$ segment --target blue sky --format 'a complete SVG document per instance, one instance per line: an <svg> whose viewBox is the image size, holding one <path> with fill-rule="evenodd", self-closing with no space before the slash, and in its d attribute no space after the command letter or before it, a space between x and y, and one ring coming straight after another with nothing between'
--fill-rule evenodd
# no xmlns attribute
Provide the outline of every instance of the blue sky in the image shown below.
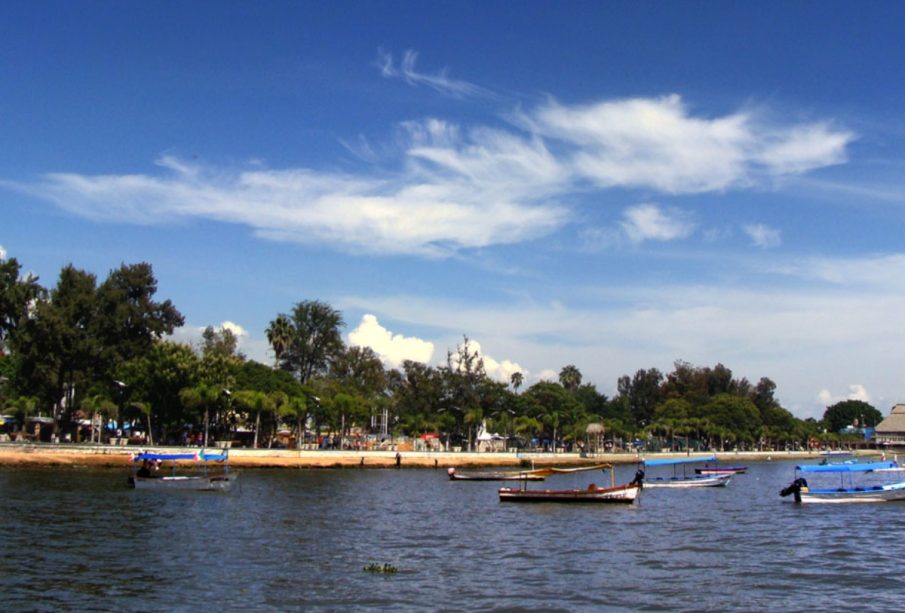
<svg viewBox="0 0 905 613"><path fill-rule="evenodd" d="M263 332L270 320L302 299L326 300L345 314L347 341L372 346L391 367L406 358L441 364L465 334L478 343L491 375L504 379L519 369L531 383L574 363L603 393L614 394L617 377L653 366L667 373L677 359L704 367L722 363L751 381L770 376L784 405L800 417L821 416L826 404L850 397L867 400L883 412L905 397L905 247L903 38L905 6L891 2L567 2L83 2L0 3L0 250L50 285L67 262L103 276L121 263L152 262L161 297L172 299L187 319L177 338L194 340L203 326L233 326L250 358L271 362Z"/></svg>

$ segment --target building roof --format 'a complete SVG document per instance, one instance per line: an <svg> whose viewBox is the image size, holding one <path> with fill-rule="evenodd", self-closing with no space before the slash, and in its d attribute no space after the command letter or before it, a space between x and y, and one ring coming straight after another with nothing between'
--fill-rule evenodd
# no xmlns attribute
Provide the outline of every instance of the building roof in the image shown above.
<svg viewBox="0 0 905 613"><path fill-rule="evenodd" d="M885 418L881 423L876 426L876 432L881 434L886 433L905 433L905 404L896 404L893 408L890 415Z"/></svg>

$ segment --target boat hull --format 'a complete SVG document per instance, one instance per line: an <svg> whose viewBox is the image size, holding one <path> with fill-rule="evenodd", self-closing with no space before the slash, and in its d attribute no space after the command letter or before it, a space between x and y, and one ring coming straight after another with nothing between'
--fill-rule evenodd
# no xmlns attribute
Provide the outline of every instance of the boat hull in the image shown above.
<svg viewBox="0 0 905 613"><path fill-rule="evenodd" d="M857 503L867 503L905 501L905 482L888 485L859 488L833 489L827 488L800 490L800 501L796 500L802 504L834 504Z"/></svg>
<svg viewBox="0 0 905 613"><path fill-rule="evenodd" d="M710 467L696 468L694 473L704 475L711 475L728 473L733 474L744 474L747 470L747 466L737 466L735 467Z"/></svg>
<svg viewBox="0 0 905 613"><path fill-rule="evenodd" d="M699 477L677 478L646 478L643 484L645 488L687 488L710 487L720 487L728 485L733 475L730 473L721 473L714 475L703 475Z"/></svg>
<svg viewBox="0 0 905 613"><path fill-rule="evenodd" d="M450 479L456 481L462 480L463 481L542 481L546 478L540 475L520 474L494 473L478 473L464 474L456 473L450 475Z"/></svg>
<svg viewBox="0 0 905 613"><path fill-rule="evenodd" d="M598 488L593 486L583 490L534 490L503 488L498 491L501 502L545 502L568 503L603 503L630 504L634 502L641 488L637 485L623 485L610 488Z"/></svg>
<svg viewBox="0 0 905 613"><path fill-rule="evenodd" d="M170 490L193 491L230 491L238 478L238 473L231 473L227 475L209 476L176 476L154 477L130 477L129 483L134 489L149 490Z"/></svg>

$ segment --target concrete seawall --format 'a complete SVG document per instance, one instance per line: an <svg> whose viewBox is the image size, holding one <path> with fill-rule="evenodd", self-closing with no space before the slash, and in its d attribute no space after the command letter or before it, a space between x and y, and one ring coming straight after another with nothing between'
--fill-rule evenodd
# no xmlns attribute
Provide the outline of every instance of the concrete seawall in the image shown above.
<svg viewBox="0 0 905 613"><path fill-rule="evenodd" d="M576 453L536 453L400 452L402 468L433 468L522 467L568 465L574 466L602 463L629 464L638 462L638 456L632 453L597 454L585 458ZM257 449L239 448L229 451L230 464L235 467L280 468L390 468L396 466L396 452L387 451ZM0 448L0 465L97 466L124 466L129 464L133 454L145 448L134 446L124 447L78 444L37 444L1 443ZM792 459L806 459L815 460L821 457L818 452L716 452L719 461L726 464ZM187 453L198 448L154 446L153 450L164 453ZM644 457L690 457L684 453L644 454ZM878 451L857 451L857 455L879 455ZM709 454L691 454L697 456L706 456Z"/></svg>

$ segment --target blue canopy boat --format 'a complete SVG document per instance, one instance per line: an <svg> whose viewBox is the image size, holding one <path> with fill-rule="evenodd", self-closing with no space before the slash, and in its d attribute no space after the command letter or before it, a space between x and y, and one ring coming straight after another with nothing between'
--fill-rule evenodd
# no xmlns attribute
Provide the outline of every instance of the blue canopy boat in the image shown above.
<svg viewBox="0 0 905 613"><path fill-rule="evenodd" d="M212 491L229 491L238 478L238 473L230 471L228 460L228 451L211 453L203 451L192 453L165 453L141 452L133 457L133 472L128 481L129 485L137 489ZM163 462L170 462L170 475L161 467ZM191 462L194 467L194 471L183 471L189 465L184 462Z"/></svg>
<svg viewBox="0 0 905 613"><path fill-rule="evenodd" d="M723 472L714 474L694 475L688 475L686 469L687 465L704 462L715 462L717 459L715 455L700 457L666 458L641 460L642 465L646 468L662 466L673 466L673 477L644 477L644 488L681 488L704 487L718 487L727 485L731 479L733 472ZM682 468L681 475L678 469L680 465Z"/></svg>
<svg viewBox="0 0 905 613"><path fill-rule="evenodd" d="M850 462L833 464L801 465L796 466L795 479L779 493L784 497L791 495L796 503L840 503L881 502L905 500L905 484L901 474L905 469L892 460L881 462L859 463ZM814 475L812 479L822 482L819 487L810 487L805 475ZM828 477L838 476L838 482L834 488L828 482Z"/></svg>

